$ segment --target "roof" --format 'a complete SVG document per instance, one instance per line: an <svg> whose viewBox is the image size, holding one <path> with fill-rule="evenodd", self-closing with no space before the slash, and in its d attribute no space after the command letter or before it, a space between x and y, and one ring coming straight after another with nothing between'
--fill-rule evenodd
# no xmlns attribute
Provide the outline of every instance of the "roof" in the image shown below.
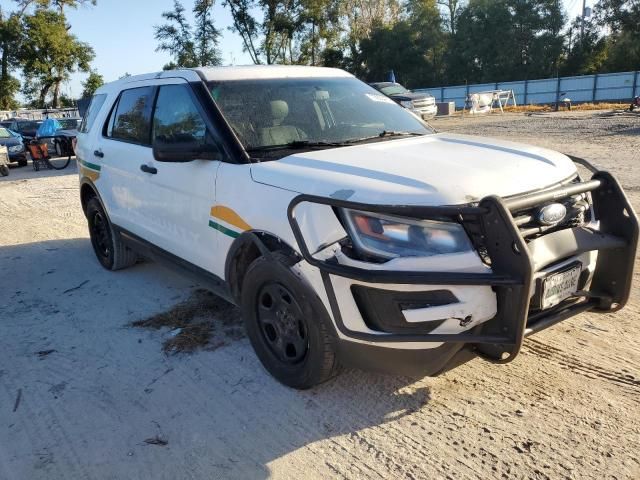
<svg viewBox="0 0 640 480"><path fill-rule="evenodd" d="M196 81L203 77L208 81L220 81L287 78L352 77L349 73L341 69L322 67L291 65L251 65L245 66L200 67L192 69L182 69L163 71L125 77L100 87L97 93L104 93L110 91L117 91L122 85L137 82L174 77L181 77L188 81Z"/></svg>
<svg viewBox="0 0 640 480"><path fill-rule="evenodd" d="M204 67L195 69L203 74L206 79L212 81L263 79L288 78L339 77L351 77L352 75L341 69L322 67L291 65L251 65L247 66Z"/></svg>

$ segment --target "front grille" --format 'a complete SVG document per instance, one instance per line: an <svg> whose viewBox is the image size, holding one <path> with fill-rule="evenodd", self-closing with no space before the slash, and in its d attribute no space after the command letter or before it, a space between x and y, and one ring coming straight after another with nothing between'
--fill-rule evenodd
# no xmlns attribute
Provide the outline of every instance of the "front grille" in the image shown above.
<svg viewBox="0 0 640 480"><path fill-rule="evenodd" d="M557 198L552 201L539 204L511 212L515 223L521 235L527 243L546 234L565 229L585 225L592 220L591 198L589 192L580 194ZM483 223L481 217L473 215L465 215L460 218L466 231L484 263L491 266L491 259L486 246L485 239L486 234L483 230ZM560 203L565 206L567 213L561 221L553 225L542 225L537 218L540 209L551 203ZM581 182L578 176L567 182L563 182L563 186ZM558 187L556 186L541 190L541 192Z"/></svg>
<svg viewBox="0 0 640 480"><path fill-rule="evenodd" d="M418 109L427 107L432 106L435 104L435 99L431 98L427 98L423 99L415 100L413 102L414 108Z"/></svg>
<svg viewBox="0 0 640 480"><path fill-rule="evenodd" d="M552 231L557 231L566 228L571 228L583 225L589 221L590 213L590 205L588 195L585 193L572 196L563 199L559 199L554 202L549 202L520 211L513 213L514 221L518 227L522 236L526 241L530 241ZM551 225L544 225L539 221L538 216L541 209L550 203L559 203L564 205L567 212L564 218L558 223Z"/></svg>

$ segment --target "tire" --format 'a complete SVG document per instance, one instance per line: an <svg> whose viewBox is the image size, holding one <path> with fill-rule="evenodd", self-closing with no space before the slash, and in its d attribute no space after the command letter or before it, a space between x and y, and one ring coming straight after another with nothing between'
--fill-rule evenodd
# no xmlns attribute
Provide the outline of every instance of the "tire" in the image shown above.
<svg viewBox="0 0 640 480"><path fill-rule="evenodd" d="M19 167L26 167L28 164L27 158L23 158L25 159L21 159L17 162Z"/></svg>
<svg viewBox="0 0 640 480"><path fill-rule="evenodd" d="M137 254L126 246L117 232L113 228L101 204L97 198L93 197L87 203L86 213L92 246L98 260L103 267L108 270L114 271L126 268L135 264L137 260Z"/></svg>
<svg viewBox="0 0 640 480"><path fill-rule="evenodd" d="M0 165L0 176L8 176L9 174L9 169L7 165Z"/></svg>
<svg viewBox="0 0 640 480"><path fill-rule="evenodd" d="M256 354L267 371L283 384L296 389L307 389L324 382L336 375L340 371L336 353L336 337L332 334L330 319L323 304L311 287L294 274L287 257L281 253L275 252L269 257L260 257L250 265L245 275L241 291L241 307L246 330Z"/></svg>

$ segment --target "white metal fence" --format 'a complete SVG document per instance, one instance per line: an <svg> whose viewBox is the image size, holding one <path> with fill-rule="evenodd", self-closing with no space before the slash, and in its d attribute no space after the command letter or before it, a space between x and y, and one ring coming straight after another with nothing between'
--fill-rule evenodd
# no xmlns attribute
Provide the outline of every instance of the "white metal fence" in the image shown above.
<svg viewBox="0 0 640 480"><path fill-rule="evenodd" d="M565 96L576 102L620 101L625 102L640 94L640 71L626 72L531 80L439 87L415 89L416 91L429 93L435 97L437 102L455 102L457 108L462 108L469 93L491 90L513 90L517 104L548 104L555 103Z"/></svg>

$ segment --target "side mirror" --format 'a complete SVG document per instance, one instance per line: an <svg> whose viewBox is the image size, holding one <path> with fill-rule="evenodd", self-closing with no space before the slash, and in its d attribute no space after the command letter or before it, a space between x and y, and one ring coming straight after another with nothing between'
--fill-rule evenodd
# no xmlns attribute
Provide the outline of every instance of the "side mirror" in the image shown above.
<svg viewBox="0 0 640 480"><path fill-rule="evenodd" d="M153 154L156 161L163 162L171 162L180 163L189 162L197 159L212 160L220 159L220 154L217 148L211 144L204 144L190 135L174 135L169 138L162 136L157 137L153 143Z"/></svg>

